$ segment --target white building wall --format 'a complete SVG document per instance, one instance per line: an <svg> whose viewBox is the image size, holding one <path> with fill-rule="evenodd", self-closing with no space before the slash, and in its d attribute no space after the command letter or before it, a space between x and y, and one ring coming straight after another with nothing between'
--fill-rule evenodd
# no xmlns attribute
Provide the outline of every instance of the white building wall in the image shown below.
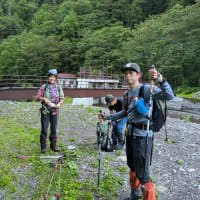
<svg viewBox="0 0 200 200"><path fill-rule="evenodd" d="M117 88L119 81L120 80L108 80L98 79L100 80L96 79L77 79L77 83L78 83L77 87L80 88L103 88L101 89L105 88L108 89Z"/></svg>

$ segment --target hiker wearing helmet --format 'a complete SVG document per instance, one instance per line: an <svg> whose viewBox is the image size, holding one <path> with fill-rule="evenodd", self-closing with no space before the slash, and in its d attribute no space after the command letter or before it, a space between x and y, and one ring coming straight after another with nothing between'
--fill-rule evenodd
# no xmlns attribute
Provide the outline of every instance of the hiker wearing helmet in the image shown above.
<svg viewBox="0 0 200 200"><path fill-rule="evenodd" d="M112 139L114 147L115 150L119 150L123 149L123 142L124 144L123 138L124 128L126 124L127 118L126 116L120 119L121 120L112 121L113 128L112 131ZM118 112L122 110L123 102L123 98L117 97L112 96L114 95L108 94L110 95L106 95L105 100L108 107L110 111L110 114L112 114L116 112Z"/></svg>
<svg viewBox="0 0 200 200"><path fill-rule="evenodd" d="M105 116L107 115L100 113L98 114L99 118L103 118L109 120L117 120L127 115L127 125L126 144L126 148L127 164L130 169L129 175L130 177L130 182L131 192L130 197L125 200L136 200L143 196L143 200L155 200L156 198L154 186L150 178L149 170L149 166L151 157L152 143L153 137L153 132L155 124L150 123L152 115L151 108L153 109L153 102L159 100L171 100L174 96L173 92L169 84L157 70L152 68L148 70L149 79L159 83L160 87L152 87L152 85L142 85L139 81L142 75L140 67L135 63L128 63L120 70L124 73L124 77L128 84L129 88L124 94L124 99L123 110L114 114ZM143 92L143 98L140 98L141 89Z"/></svg>
<svg viewBox="0 0 200 200"><path fill-rule="evenodd" d="M56 69L52 69L48 71L48 79L46 84L42 85L40 89L38 91L36 97L38 101L41 101L42 107L40 108L41 114L41 132L40 139L41 149L41 153L45 153L46 147L46 140L49 123L50 121L50 137L49 135L50 143L50 147L54 152L58 152L59 151L57 147L56 148L57 137L56 132L58 116L58 110L63 102L64 100L64 94L62 89L60 85L57 84L57 71Z"/></svg>

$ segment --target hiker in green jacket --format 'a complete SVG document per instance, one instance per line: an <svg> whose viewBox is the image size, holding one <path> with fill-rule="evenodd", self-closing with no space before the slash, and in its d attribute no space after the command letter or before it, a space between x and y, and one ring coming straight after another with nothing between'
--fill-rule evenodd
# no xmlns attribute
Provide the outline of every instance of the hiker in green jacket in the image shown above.
<svg viewBox="0 0 200 200"><path fill-rule="evenodd" d="M41 149L41 153L45 153L46 147L46 140L49 123L50 121L50 124L51 132L49 137L50 141L50 147L54 152L58 152L59 151L57 147L56 148L57 137L56 132L58 116L58 111L60 107L64 100L64 94L62 89L60 85L57 84L57 71L56 69L52 69L48 71L48 80L46 84L42 85L40 89L38 91L36 97L38 101L41 101L42 105L40 109L41 113L41 132L40 139Z"/></svg>

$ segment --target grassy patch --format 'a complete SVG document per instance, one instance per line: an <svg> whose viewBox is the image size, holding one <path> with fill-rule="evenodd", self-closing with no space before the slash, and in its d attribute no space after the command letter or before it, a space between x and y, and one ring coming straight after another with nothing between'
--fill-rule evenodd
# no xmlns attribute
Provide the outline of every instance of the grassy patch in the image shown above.
<svg viewBox="0 0 200 200"><path fill-rule="evenodd" d="M40 154L40 146L39 142L40 134L40 126L36 127L36 122L40 123L36 113L38 110L39 104L35 102L20 102L19 105L10 107L9 104L5 104L0 115L0 164L1 168L0 173L0 188L6 191L7 194L5 198L12 199L41 199L46 193L52 174L54 170L50 164L56 162L56 160L45 160L37 158ZM89 143L90 145L83 144L77 145L77 149L72 151L66 150L66 146L65 143L59 140L58 147L67 153L62 166L61 185L61 200L91 200L95 199L95 196L100 196L101 200L116 199L117 194L117 188L122 184L122 180L120 178L113 175L117 169L111 169L110 165L113 160L114 159L110 156L102 160L103 165L101 170L100 191L97 190L97 178L95 175L95 181L89 178L81 179L79 168L80 163L88 158L92 158L94 159L91 163L91 168L96 170L98 166L98 151L94 143ZM58 192L58 171L56 171L49 196L54 195ZM99 109L92 107L83 108L85 112L94 114L98 113ZM47 139L48 147L45 155L55 155L55 153L49 150L49 142ZM18 159L17 155L22 155L33 156L27 159ZM77 142L73 136L68 140L71 142ZM125 169L122 167L117 170L124 174ZM11 112L8 115L3 114L5 109ZM62 136L66 134L63 131ZM94 175L92 171L90 175Z"/></svg>
<svg viewBox="0 0 200 200"><path fill-rule="evenodd" d="M181 165L185 162L183 160L177 160L177 164Z"/></svg>
<svg viewBox="0 0 200 200"><path fill-rule="evenodd" d="M128 167L126 166L119 166L121 167L117 167L116 169L123 174L126 174L128 169Z"/></svg>
<svg viewBox="0 0 200 200"><path fill-rule="evenodd" d="M73 100L73 98L69 97L65 97L64 102L66 104L72 104Z"/></svg>
<svg viewBox="0 0 200 200"><path fill-rule="evenodd" d="M177 143L173 140L168 139L167 142L165 139L166 142L171 143Z"/></svg>
<svg viewBox="0 0 200 200"><path fill-rule="evenodd" d="M88 113L97 114L98 114L98 113L100 109L101 108L91 107L93 106L88 106L87 108L86 106L86 110Z"/></svg>
<svg viewBox="0 0 200 200"><path fill-rule="evenodd" d="M199 98L195 98L193 97L194 93L198 92L199 90L200 92L200 88L198 87L193 87L181 86L177 88L175 92L177 96L182 97L193 102L200 102L200 99Z"/></svg>

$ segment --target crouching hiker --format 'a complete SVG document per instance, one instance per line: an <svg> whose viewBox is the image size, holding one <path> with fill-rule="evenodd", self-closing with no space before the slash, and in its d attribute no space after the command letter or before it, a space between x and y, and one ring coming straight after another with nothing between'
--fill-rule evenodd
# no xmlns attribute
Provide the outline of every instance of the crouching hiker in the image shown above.
<svg viewBox="0 0 200 200"><path fill-rule="evenodd" d="M50 121L50 137L49 135L50 143L50 147L54 152L58 152L59 151L57 147L56 148L57 137L56 132L58 116L58 112L60 107L64 100L64 94L62 89L60 85L57 84L57 71L56 69L52 69L48 71L48 80L46 84L42 85L40 89L38 91L36 97L38 101L41 101L42 107L40 108L41 114L41 132L40 139L41 149L41 153L45 153L46 147L46 140L49 123Z"/></svg>
<svg viewBox="0 0 200 200"><path fill-rule="evenodd" d="M113 126L112 133L112 139L115 151L116 150L121 150L123 149L124 141L124 129L127 121L127 117L125 116L120 119L115 121L114 120L111 122ZM108 107L110 111L110 115L111 114L118 112L122 110L123 102L123 98L117 97L112 96L114 95L106 95L105 100Z"/></svg>
<svg viewBox="0 0 200 200"><path fill-rule="evenodd" d="M109 120L116 120L121 118L127 115L127 125L126 148L127 164L130 169L130 182L131 192L130 197L125 200L136 200L143 196L143 200L155 200L156 198L154 186L150 178L149 169L152 147L153 135L153 131L159 123L159 119L157 123L152 123L154 115L153 114L152 109L156 108L154 102L160 100L171 100L174 96L173 91L168 83L156 69L151 69L148 71L150 80L154 80L158 82L161 88L153 87L153 84L148 85L144 85L139 82L139 80L142 76L140 68L136 63L127 63L121 70L124 74L125 79L129 85L129 89L124 93L124 99L123 110L114 114L106 116L105 114L101 113L98 114L99 118L103 118ZM141 90L143 94L141 96Z"/></svg>

